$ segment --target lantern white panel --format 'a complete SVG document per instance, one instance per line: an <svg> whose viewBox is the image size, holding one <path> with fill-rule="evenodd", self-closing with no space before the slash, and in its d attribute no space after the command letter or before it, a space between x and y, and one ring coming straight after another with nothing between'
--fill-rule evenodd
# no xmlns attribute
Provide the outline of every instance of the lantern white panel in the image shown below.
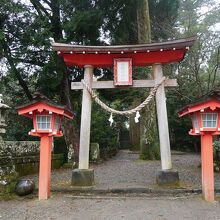
<svg viewBox="0 0 220 220"><path fill-rule="evenodd" d="M198 128L198 117L195 113L193 116L193 118L194 128Z"/></svg>
<svg viewBox="0 0 220 220"><path fill-rule="evenodd" d="M50 129L51 125L51 116L43 115L37 115L36 120L37 118L37 129L43 130L47 130Z"/></svg>
<svg viewBox="0 0 220 220"><path fill-rule="evenodd" d="M217 118L217 113L202 113L202 124L204 128L215 128L217 125L217 120L218 116Z"/></svg>
<svg viewBox="0 0 220 220"><path fill-rule="evenodd" d="M60 122L60 118L59 117L55 117L55 120L54 129L57 130L59 129Z"/></svg>

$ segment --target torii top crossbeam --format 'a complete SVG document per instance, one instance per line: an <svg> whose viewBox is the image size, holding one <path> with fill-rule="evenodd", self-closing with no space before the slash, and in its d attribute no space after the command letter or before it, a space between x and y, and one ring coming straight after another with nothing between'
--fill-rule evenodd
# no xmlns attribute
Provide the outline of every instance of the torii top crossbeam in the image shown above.
<svg viewBox="0 0 220 220"><path fill-rule="evenodd" d="M67 66L77 66L82 67L86 65L91 65L95 67L112 67L113 63L113 59L118 58L123 58L127 57L132 58L132 66L146 66L151 65L157 63L166 64L174 62L180 62L184 57L186 53L190 46L192 46L195 40L195 36L190 38L170 41L158 43L145 44L131 45L109 46L88 46L68 44L58 43L53 43L52 46L53 50L57 51L58 54L63 57L65 62Z"/></svg>

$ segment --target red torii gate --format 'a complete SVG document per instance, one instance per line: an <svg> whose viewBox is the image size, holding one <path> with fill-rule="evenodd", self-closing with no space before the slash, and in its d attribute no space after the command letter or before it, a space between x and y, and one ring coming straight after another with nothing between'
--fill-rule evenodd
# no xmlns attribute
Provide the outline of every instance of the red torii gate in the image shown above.
<svg viewBox="0 0 220 220"><path fill-rule="evenodd" d="M190 38L164 42L158 43L131 45L109 46L89 46L55 43L52 44L53 50L57 51L57 54L63 58L67 66L78 66L84 68L84 80L92 89L119 88L113 81L101 81L93 82L93 68L105 68L113 67L114 61L118 59L128 59L132 60L132 66L153 66L153 76L154 80L134 80L133 85L127 84L127 88L134 87L153 87L160 82L163 77L162 65L182 61L189 47L193 45L195 38ZM89 156L90 134L91 110L91 106L92 98L90 94L81 82L73 82L71 86L72 89L83 89L82 111L81 116L80 142L79 163L79 169L73 171L72 182L73 185L92 185L94 180L93 170L89 170ZM165 86L170 87L177 86L176 79L168 79L158 89L156 93L156 102L158 123L160 144L162 171L159 172L158 180L162 183L165 182L161 178L165 177L165 181L169 183L169 176L176 176L178 179L178 173L173 171L172 170L168 124L166 103L165 90Z"/></svg>

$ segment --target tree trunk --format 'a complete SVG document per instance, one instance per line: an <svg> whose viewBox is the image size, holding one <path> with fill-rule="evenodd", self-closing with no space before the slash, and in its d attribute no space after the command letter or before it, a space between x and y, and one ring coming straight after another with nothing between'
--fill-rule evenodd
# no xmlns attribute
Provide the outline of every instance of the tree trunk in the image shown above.
<svg viewBox="0 0 220 220"><path fill-rule="evenodd" d="M64 132L64 136L68 151L68 161L77 162L78 162L79 152L79 132L74 122L70 120L64 120L63 125ZM65 105L72 111L72 107L70 97L71 97L70 92L70 86L68 78L68 73L67 68L63 60L63 59L58 56L56 56L56 67L58 74L62 75L63 77L60 87L60 95L61 103ZM61 23L60 16L60 7L59 2L58 0L54 0L53 4L51 4L51 8L53 13L51 18L52 28L51 30L53 33L54 40L58 42L63 40Z"/></svg>
<svg viewBox="0 0 220 220"><path fill-rule="evenodd" d="M131 117L130 122L130 134L139 138L138 143L131 139L133 146L140 146L140 159L159 159L160 157L159 145L157 125L157 119L155 109L155 102L153 99L141 112L140 123L134 124L133 116ZM151 42L151 30L149 13L148 0L144 0L137 9L137 15L138 37L138 43L142 44ZM149 92L144 95L148 97ZM137 100L140 104L141 99ZM150 74L150 78L152 78Z"/></svg>
<svg viewBox="0 0 220 220"><path fill-rule="evenodd" d="M67 120L67 119L63 121L64 136L68 151L68 161L77 162L78 162L79 152L79 132L76 125L72 120ZM72 111L72 107L70 99L70 87L68 77L67 69L63 59L57 56L56 67L58 73L63 75L63 79L61 83L60 98L61 96L61 103L65 105Z"/></svg>
<svg viewBox="0 0 220 220"><path fill-rule="evenodd" d="M143 0L140 4L137 9L137 17L138 35L138 43L142 44L143 43L150 43L151 41L151 28L149 12L148 0Z"/></svg>
<svg viewBox="0 0 220 220"><path fill-rule="evenodd" d="M129 131L131 146L130 150L135 151L139 151L140 149L140 123L135 123L135 114L133 114L129 116ZM132 108L132 109L136 107L139 103L140 99L135 100L133 101Z"/></svg>
<svg viewBox="0 0 220 220"><path fill-rule="evenodd" d="M143 110L141 113L140 128L140 157L141 159L150 160L160 159L160 151L158 133L157 124L156 109L155 100L153 99Z"/></svg>

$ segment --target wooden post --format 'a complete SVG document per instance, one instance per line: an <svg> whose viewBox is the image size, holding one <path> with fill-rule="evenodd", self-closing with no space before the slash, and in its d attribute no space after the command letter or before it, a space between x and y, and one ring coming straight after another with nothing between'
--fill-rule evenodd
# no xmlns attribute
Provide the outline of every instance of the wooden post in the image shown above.
<svg viewBox="0 0 220 220"><path fill-rule="evenodd" d="M212 135L208 133L201 135L201 153L202 171L202 189L203 195L206 201L213 202L214 200L214 179L213 160L213 150Z"/></svg>
<svg viewBox="0 0 220 220"><path fill-rule="evenodd" d="M52 137L50 136L43 136L41 137L40 146L40 162L39 181L39 200L44 200L49 198L50 196L50 188L51 170L51 159L52 141Z"/></svg>
<svg viewBox="0 0 220 220"><path fill-rule="evenodd" d="M79 169L88 169L89 167L89 156L90 136L90 132L91 116L92 98L90 94L85 87L83 90L82 104L81 121L80 136L80 140L79 159ZM92 86L93 76L93 66L89 65L86 65L84 71L84 79L86 83L90 86Z"/></svg>
<svg viewBox="0 0 220 220"><path fill-rule="evenodd" d="M169 132L168 125L167 111L166 104L165 89L163 83L158 89L156 93L156 105L157 113L158 125L160 144L160 150L161 158L162 170L168 170L172 169L171 155L170 148ZM153 67L153 76L156 83L160 82L161 78L163 77L162 66L161 64L154 64Z"/></svg>

